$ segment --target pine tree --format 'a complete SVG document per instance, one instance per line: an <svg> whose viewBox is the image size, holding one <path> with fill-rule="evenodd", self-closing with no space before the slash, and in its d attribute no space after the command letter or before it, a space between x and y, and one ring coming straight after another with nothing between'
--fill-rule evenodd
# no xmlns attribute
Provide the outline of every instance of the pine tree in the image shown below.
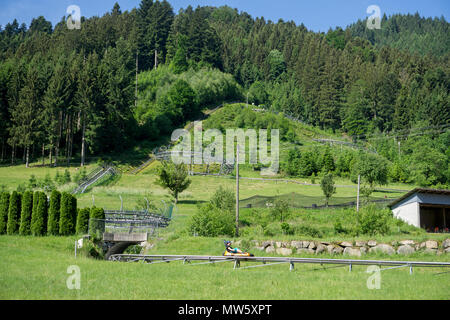
<svg viewBox="0 0 450 320"><path fill-rule="evenodd" d="M329 173L334 171L335 169L335 163L329 147L328 146L325 150L325 153L323 154L322 163L322 171L326 173Z"/></svg>
<svg viewBox="0 0 450 320"><path fill-rule="evenodd" d="M76 99L81 116L82 125L81 146L81 166L83 167L85 163L86 151L86 146L87 142L92 142L94 131L90 129L90 124L99 116L95 114L95 107L98 101L97 97L98 83L98 57L96 53L91 53L85 61L79 75L76 95ZM88 138L86 142L86 134Z"/></svg>

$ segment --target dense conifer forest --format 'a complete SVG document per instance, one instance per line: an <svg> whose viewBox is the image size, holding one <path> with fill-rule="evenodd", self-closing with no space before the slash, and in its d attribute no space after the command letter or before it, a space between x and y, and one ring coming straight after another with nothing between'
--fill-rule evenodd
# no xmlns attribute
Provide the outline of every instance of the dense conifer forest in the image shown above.
<svg viewBox="0 0 450 320"><path fill-rule="evenodd" d="M202 109L215 106L225 101L247 101L293 117L306 124L359 141L370 143L388 164L391 181L412 182L423 185L448 186L450 182L450 148L449 65L450 51L449 24L445 19L396 14L382 19L381 30L369 30L362 19L345 28L330 29L326 34L310 31L302 24L280 20L275 22L227 7L188 7L176 13L168 1L142 0L138 8L123 12L117 4L101 17L81 18L81 29L68 30L65 16L54 26L42 16L34 18L29 26L15 20L0 28L0 136L1 162L6 163L29 162L42 156L55 165L62 165L75 156L80 157L82 166L87 156L123 153L143 141L156 141L187 122L197 118Z"/></svg>

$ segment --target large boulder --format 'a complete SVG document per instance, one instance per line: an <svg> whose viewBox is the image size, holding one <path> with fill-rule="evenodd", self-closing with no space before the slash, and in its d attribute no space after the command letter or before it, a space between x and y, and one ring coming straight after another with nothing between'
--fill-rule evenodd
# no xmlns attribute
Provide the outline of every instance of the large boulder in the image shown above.
<svg viewBox="0 0 450 320"><path fill-rule="evenodd" d="M398 242L401 244L399 245L403 245L414 246L415 244L416 243L412 240L405 240Z"/></svg>
<svg viewBox="0 0 450 320"><path fill-rule="evenodd" d="M444 249L449 248L450 246L450 239L445 239L447 240L443 241L442 245Z"/></svg>
<svg viewBox="0 0 450 320"><path fill-rule="evenodd" d="M424 253L434 255L437 253L437 249L427 248L424 250Z"/></svg>
<svg viewBox="0 0 450 320"><path fill-rule="evenodd" d="M314 241L311 241L309 244L308 249L315 249L316 247L316 245Z"/></svg>
<svg viewBox="0 0 450 320"><path fill-rule="evenodd" d="M342 247L338 246L333 248L333 252L331 253L336 254L342 254L344 250Z"/></svg>
<svg viewBox="0 0 450 320"><path fill-rule="evenodd" d="M345 247L344 251L343 252L344 255L355 256L360 257L361 255L361 251L358 249L350 247Z"/></svg>
<svg viewBox="0 0 450 320"><path fill-rule="evenodd" d="M367 244L369 247L375 247L377 244L378 243L374 240L369 240Z"/></svg>
<svg viewBox="0 0 450 320"><path fill-rule="evenodd" d="M292 254L292 249L286 248L278 248L277 250L276 248L276 253L284 256L287 256Z"/></svg>
<svg viewBox="0 0 450 320"><path fill-rule="evenodd" d="M429 240L425 242L425 244L426 248L431 249L438 249L438 242L434 240Z"/></svg>
<svg viewBox="0 0 450 320"><path fill-rule="evenodd" d="M326 251L327 249L327 247L322 244L318 244L316 249L315 252L317 254L319 254Z"/></svg>
<svg viewBox="0 0 450 320"><path fill-rule="evenodd" d="M303 248L303 242L301 241L291 241L291 247L294 248L298 248L296 249Z"/></svg>
<svg viewBox="0 0 450 320"><path fill-rule="evenodd" d="M273 246L273 241L266 241L262 242L261 246L265 248L268 248L269 246Z"/></svg>
<svg viewBox="0 0 450 320"><path fill-rule="evenodd" d="M402 245L397 249L397 253L403 255L409 255L415 252L415 250L412 246L408 245Z"/></svg>
<svg viewBox="0 0 450 320"><path fill-rule="evenodd" d="M356 241L355 244L356 247L365 247L367 244L367 242L365 241Z"/></svg>
<svg viewBox="0 0 450 320"><path fill-rule="evenodd" d="M271 253L275 253L275 248L272 246L268 246L265 250L265 252L270 254Z"/></svg>
<svg viewBox="0 0 450 320"><path fill-rule="evenodd" d="M308 248L310 242L308 241L302 241L302 247L304 248Z"/></svg>
<svg viewBox="0 0 450 320"><path fill-rule="evenodd" d="M396 252L395 251L393 247L387 244L379 244L369 249L369 252L381 253L385 254L392 255Z"/></svg>
<svg viewBox="0 0 450 320"><path fill-rule="evenodd" d="M340 243L340 246L345 247L351 247L354 245L350 242L344 241Z"/></svg>

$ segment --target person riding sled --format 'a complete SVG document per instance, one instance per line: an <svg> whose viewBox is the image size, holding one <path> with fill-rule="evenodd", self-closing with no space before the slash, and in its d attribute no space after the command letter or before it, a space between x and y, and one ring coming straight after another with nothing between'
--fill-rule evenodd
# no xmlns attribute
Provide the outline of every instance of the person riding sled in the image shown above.
<svg viewBox="0 0 450 320"><path fill-rule="evenodd" d="M238 248L232 248L231 243L231 241L229 241L225 240L224 242L226 249L226 250L224 253L225 256L237 256L246 257L250 257L254 256L253 254L246 252L244 252Z"/></svg>
<svg viewBox="0 0 450 320"><path fill-rule="evenodd" d="M241 254L243 253L240 249L236 248L232 248L231 245L231 241L226 241L225 239L224 243L226 248L226 251L233 254L237 254L237 253Z"/></svg>

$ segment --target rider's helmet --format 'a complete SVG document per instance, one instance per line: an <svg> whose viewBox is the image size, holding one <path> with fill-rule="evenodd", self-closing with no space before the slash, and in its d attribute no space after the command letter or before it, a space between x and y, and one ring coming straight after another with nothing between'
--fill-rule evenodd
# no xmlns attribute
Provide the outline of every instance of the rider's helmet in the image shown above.
<svg viewBox="0 0 450 320"><path fill-rule="evenodd" d="M226 247L231 246L231 241L225 240L224 239L224 243Z"/></svg>

